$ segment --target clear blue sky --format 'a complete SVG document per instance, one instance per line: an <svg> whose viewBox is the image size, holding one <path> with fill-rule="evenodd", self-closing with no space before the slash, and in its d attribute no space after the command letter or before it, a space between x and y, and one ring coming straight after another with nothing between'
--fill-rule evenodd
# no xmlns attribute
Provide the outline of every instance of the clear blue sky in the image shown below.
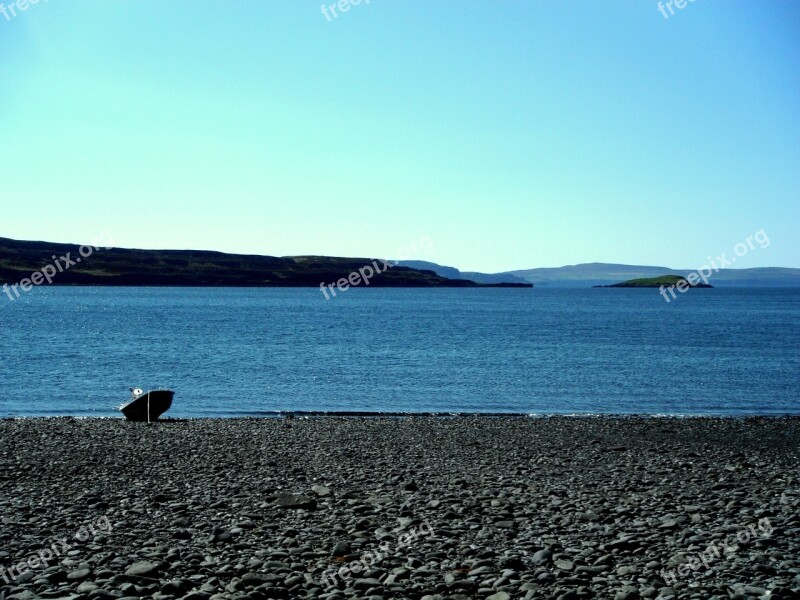
<svg viewBox="0 0 800 600"><path fill-rule="evenodd" d="M0 236L84 243L107 231L119 247L194 248L276 255L309 254L385 257L427 235L436 249L419 257L469 270L493 271L598 261L694 268L763 228L772 244L737 261L737 266L800 266L800 6L797 2L697 0L665 20L653 0L513 1L371 0L328 21L316 0L161 0L42 0L9 20L0 15Z"/></svg>

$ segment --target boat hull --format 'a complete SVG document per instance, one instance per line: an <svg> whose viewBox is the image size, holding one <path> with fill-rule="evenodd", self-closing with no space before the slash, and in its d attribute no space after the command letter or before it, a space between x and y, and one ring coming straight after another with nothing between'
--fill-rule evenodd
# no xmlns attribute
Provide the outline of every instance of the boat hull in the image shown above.
<svg viewBox="0 0 800 600"><path fill-rule="evenodd" d="M170 390L153 390L142 394L120 409L124 416L130 421L140 422L155 421L170 408L173 400L174 392Z"/></svg>

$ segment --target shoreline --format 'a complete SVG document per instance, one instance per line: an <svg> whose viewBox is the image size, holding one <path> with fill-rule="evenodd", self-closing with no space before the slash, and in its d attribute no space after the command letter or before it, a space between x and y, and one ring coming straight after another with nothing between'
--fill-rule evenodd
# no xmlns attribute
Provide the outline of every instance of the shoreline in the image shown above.
<svg viewBox="0 0 800 600"><path fill-rule="evenodd" d="M291 419L383 419L411 419L422 418L445 419L527 419L532 420L559 419L640 420L800 420L800 413L758 414L750 413L567 413L447 412L388 412L366 411L266 411L262 413L220 416L163 417L153 423L187 422L200 421L221 421ZM0 421L35 420L90 420L127 422L122 414L105 416L71 415L34 415L0 416Z"/></svg>
<svg viewBox="0 0 800 600"><path fill-rule="evenodd" d="M2 510L0 565L10 582L0 581L7 600L150 598L154 600L376 600L383 598L420 600L653 599L800 598L800 418L474 417L251 418L161 421L151 426L114 419L66 417L0 420L0 506ZM50 557L46 551L69 546L69 551Z"/></svg>

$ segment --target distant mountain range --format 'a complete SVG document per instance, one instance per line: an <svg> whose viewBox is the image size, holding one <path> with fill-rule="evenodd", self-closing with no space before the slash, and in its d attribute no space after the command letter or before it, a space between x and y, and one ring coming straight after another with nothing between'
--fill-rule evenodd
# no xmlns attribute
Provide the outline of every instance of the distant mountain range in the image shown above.
<svg viewBox="0 0 800 600"><path fill-rule="evenodd" d="M518 277L542 287L584 287L598 285L608 285L632 279L674 275L685 277L697 269L672 269L668 267L628 265L601 263L587 263L556 268L542 268L512 271L506 274ZM714 287L800 287L800 269L792 268L767 267L744 269L723 269L717 272L712 272L708 279Z"/></svg>
<svg viewBox="0 0 800 600"><path fill-rule="evenodd" d="M467 272L461 272L453 268L422 261L403 261L403 265L420 265L416 268L424 268L450 278L461 278L484 282L528 282L537 287L586 287L610 285L633 279L655 277L666 275L686 276L695 269L674 269L666 267L599 263L587 263L554 268L538 268L512 271L494 274ZM723 269L710 275L709 282L715 287L800 287L800 269L792 268L767 267L744 269Z"/></svg>
<svg viewBox="0 0 800 600"><path fill-rule="evenodd" d="M53 283L59 285L94 285L291 287L333 284L372 263L374 259L315 256L281 257L231 254L196 250L146 250L113 248L98 250L53 277ZM490 286L515 287L584 287L612 285L627 280L671 275L686 276L694 270L651 266L591 263L552 268L538 268L497 273L461 272L456 268L425 261L400 261L394 266L374 275L369 284L376 287L467 287ZM0 283L15 284L56 261L53 257L71 253L73 260L79 257L79 245L0 238ZM708 281L715 287L800 287L800 269L769 267L746 269L725 269L711 274Z"/></svg>

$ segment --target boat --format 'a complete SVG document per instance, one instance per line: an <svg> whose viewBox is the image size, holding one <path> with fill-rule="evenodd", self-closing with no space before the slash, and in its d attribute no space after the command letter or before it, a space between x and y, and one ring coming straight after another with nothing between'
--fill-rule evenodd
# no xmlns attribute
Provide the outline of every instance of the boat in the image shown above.
<svg viewBox="0 0 800 600"><path fill-rule="evenodd" d="M131 401L120 408L120 410L129 421L142 422L151 422L156 420L171 407L174 394L174 391L167 389L158 389L145 392L139 388L130 388L133 397Z"/></svg>

